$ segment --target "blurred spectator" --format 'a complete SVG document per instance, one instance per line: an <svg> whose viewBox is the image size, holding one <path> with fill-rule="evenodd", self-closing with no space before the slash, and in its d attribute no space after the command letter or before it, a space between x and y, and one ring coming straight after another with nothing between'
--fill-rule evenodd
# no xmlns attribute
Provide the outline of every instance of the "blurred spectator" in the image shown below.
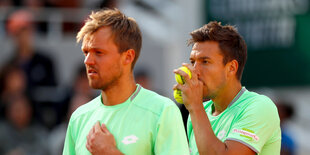
<svg viewBox="0 0 310 155"><path fill-rule="evenodd" d="M45 4L44 5L44 0L24 0L24 6L29 7L33 9L38 9L44 6Z"/></svg>
<svg viewBox="0 0 310 155"><path fill-rule="evenodd" d="M87 98L92 98L96 95L97 95L94 90L90 88L87 77L86 70L84 65L82 65L78 67L74 76L75 77L72 83L72 85L70 85L70 88L66 90L65 95L66 93L66 96L63 102L57 109L57 110L59 113L60 117L62 117L62 121L66 121L68 113L69 106L70 106L69 104L74 97L77 96L84 96Z"/></svg>
<svg viewBox="0 0 310 155"><path fill-rule="evenodd" d="M9 66L4 66L0 72L0 117L4 117L4 108L9 99L13 97L16 94L22 94L26 93L26 78L24 73L21 69L14 65L7 65Z"/></svg>
<svg viewBox="0 0 310 155"><path fill-rule="evenodd" d="M118 7L118 0L101 0L101 3L99 4L99 8L108 8L113 9Z"/></svg>
<svg viewBox="0 0 310 155"><path fill-rule="evenodd" d="M81 5L82 0L47 0L47 5L53 7L61 9L61 8L74 9L78 9L82 6ZM70 34L75 33L79 30L81 26L80 23L77 23L69 21L64 20L62 23L62 26L61 26L64 33L66 33ZM65 18L70 18L70 16L66 16ZM63 14L64 16L66 15L64 14Z"/></svg>
<svg viewBox="0 0 310 155"><path fill-rule="evenodd" d="M80 106L90 101L94 96L94 94L93 89L90 88L87 77L86 72L84 65L80 67L79 67L77 71L76 77L74 81L73 86L72 93L68 108L64 108L62 109L67 109L66 112L66 119L59 125L52 130L49 136L49 149L51 153L51 155L57 155L62 154L64 143L67 127L71 114Z"/></svg>
<svg viewBox="0 0 310 155"><path fill-rule="evenodd" d="M10 0L1 0L0 2L0 6L4 7L11 6L12 5L12 1Z"/></svg>
<svg viewBox="0 0 310 155"><path fill-rule="evenodd" d="M34 124L33 117L33 109L28 99L23 95L19 94L10 98L6 107L5 113L7 118L7 120L0 123L0 154L36 155L48 154L47 146L45 142L47 134L43 128L38 125Z"/></svg>
<svg viewBox="0 0 310 155"><path fill-rule="evenodd" d="M81 65L77 70L77 71L73 85L73 94L82 94L86 96L93 97L95 96L93 90L89 85L87 75L86 70L84 65Z"/></svg>
<svg viewBox="0 0 310 155"><path fill-rule="evenodd" d="M52 60L34 47L33 41L34 33L34 26L32 22L34 16L29 12L25 10L20 10L13 13L9 16L7 26L8 32L13 39L15 43L16 47L14 55L10 60L8 64L15 64L21 67L24 71L26 75L27 79L27 88L29 91L32 99L39 94L34 94L35 88L43 86L55 86L56 82L54 70L54 66Z"/></svg>
<svg viewBox="0 0 310 155"><path fill-rule="evenodd" d="M32 14L36 16L33 17L37 19L44 18L42 12L44 11L45 1L43 0L24 0L23 5L23 6L32 11ZM41 34L46 34L47 30L47 22L45 21L39 20L35 20L37 21L33 21L34 26L35 24L36 32L39 32Z"/></svg>
<svg viewBox="0 0 310 155"><path fill-rule="evenodd" d="M118 3L119 3L118 1L120 0L86 0L88 1L84 0L82 5L84 6L82 7L89 8L109 8L113 9L114 8L118 8Z"/></svg>
<svg viewBox="0 0 310 155"><path fill-rule="evenodd" d="M288 103L283 101L280 101L276 103L278 110L280 118L281 128L282 135L281 148L281 155L292 155L296 154L296 146L295 141L291 135L291 134L286 128L286 122L293 117L294 113L294 109L292 105Z"/></svg>
<svg viewBox="0 0 310 155"><path fill-rule="evenodd" d="M15 48L13 56L8 62L7 65L15 65L22 69L25 75L26 83L26 91L29 98L34 105L35 113L34 117L38 120L43 124L47 126L55 122L56 116L51 115L56 113L53 101L46 100L42 100L42 97L46 96L50 96L56 93L51 93L50 89L56 87L56 81L53 61L34 46L34 34L35 26L33 22L34 17L32 13L27 10L19 10L12 13L8 16L7 25L7 30L9 34L13 40L15 44ZM44 117L48 114L48 118Z"/></svg>
<svg viewBox="0 0 310 155"><path fill-rule="evenodd" d="M48 4L55 7L59 7L72 8L77 8L81 6L81 1L83 0L47 0Z"/></svg>
<svg viewBox="0 0 310 155"><path fill-rule="evenodd" d="M76 94L71 100L70 103L66 121L65 121L53 129L50 133L48 141L49 143L49 150L51 154L52 155L57 155L62 154L64 144L66 133L67 127L71 114L80 106L90 101L92 99L88 96L80 94Z"/></svg>

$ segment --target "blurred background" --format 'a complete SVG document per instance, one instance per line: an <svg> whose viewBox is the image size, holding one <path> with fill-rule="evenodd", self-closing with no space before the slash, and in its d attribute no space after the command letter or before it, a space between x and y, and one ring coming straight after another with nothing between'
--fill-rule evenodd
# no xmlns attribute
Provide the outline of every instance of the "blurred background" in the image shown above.
<svg viewBox="0 0 310 155"><path fill-rule="evenodd" d="M92 10L97 10L104 7L118 8L126 14L136 19L143 33L143 45L140 57L134 70L136 81L146 88L173 99L173 93L172 88L175 83L173 69L178 68L182 62L189 62L188 60L191 49L186 43L190 32L213 20L220 21L224 24L235 25L244 38L248 46L248 59L243 76L242 83L247 89L267 95L277 104L281 119L282 135L282 154L290 154L305 155L310 154L310 133L310 73L310 42L308 38L310 34L310 0L195 0L191 1L185 0L24 0L0 0L0 154L56 154L61 154L68 120L72 112L79 106L87 102L100 93L89 88L83 62L83 55L80 49L80 44L76 43L75 36ZM178 104L186 121L187 113L183 106Z"/></svg>

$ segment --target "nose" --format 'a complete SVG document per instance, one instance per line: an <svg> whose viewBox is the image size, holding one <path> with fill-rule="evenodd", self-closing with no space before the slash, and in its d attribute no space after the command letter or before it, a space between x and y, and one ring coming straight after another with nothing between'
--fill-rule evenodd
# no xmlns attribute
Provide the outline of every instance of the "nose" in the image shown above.
<svg viewBox="0 0 310 155"><path fill-rule="evenodd" d="M199 77L201 73L200 65L198 63L194 63L193 65L196 73L197 73L198 78Z"/></svg>
<svg viewBox="0 0 310 155"><path fill-rule="evenodd" d="M95 63L94 57L90 52L88 53L87 54L85 57L84 62L85 65L94 65Z"/></svg>

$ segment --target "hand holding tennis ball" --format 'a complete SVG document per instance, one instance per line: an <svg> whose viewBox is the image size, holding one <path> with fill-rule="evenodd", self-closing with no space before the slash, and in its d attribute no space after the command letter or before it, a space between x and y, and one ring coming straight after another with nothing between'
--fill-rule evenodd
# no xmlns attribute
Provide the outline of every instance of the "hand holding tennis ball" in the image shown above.
<svg viewBox="0 0 310 155"><path fill-rule="evenodd" d="M177 102L181 104L183 104L182 92L179 90L174 90L174 97ZM175 74L175 78L177 83L182 84L186 83L185 82L184 77L179 74ZM192 77L191 72L187 67L181 66L183 67L177 68L183 71L189 75L189 79L190 78Z"/></svg>

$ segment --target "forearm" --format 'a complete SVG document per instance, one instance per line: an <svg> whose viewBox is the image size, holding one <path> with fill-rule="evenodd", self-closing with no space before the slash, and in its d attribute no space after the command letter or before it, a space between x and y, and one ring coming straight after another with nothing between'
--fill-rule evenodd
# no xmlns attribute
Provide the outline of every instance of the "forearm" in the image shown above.
<svg viewBox="0 0 310 155"><path fill-rule="evenodd" d="M124 155L121 151L116 148L112 150L111 153L113 155Z"/></svg>
<svg viewBox="0 0 310 155"><path fill-rule="evenodd" d="M209 120L205 111L203 107L199 107L201 108L197 108L194 110L189 111L192 123L195 136L196 143L198 150L201 155L206 155L206 154L210 155L217 154L221 154L225 153L226 147L225 143L221 142L215 135L213 131Z"/></svg>

